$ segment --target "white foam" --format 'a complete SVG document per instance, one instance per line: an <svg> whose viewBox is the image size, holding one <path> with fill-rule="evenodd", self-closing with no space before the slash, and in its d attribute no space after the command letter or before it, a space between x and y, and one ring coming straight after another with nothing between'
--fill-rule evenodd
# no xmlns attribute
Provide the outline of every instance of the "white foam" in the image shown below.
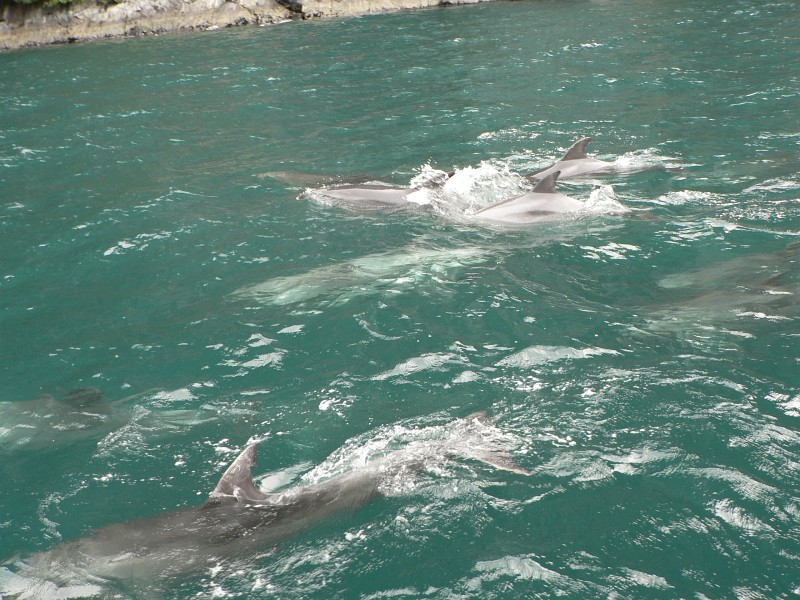
<svg viewBox="0 0 800 600"><path fill-rule="evenodd" d="M674 168L680 166L688 166L680 163L677 159L660 154L659 150L655 148L646 148L625 153L617 157L613 162L614 171L638 171L656 168Z"/></svg>
<svg viewBox="0 0 800 600"><path fill-rule="evenodd" d="M410 375L420 371L433 369L435 370L450 362L460 362L457 356L451 353L430 353L409 359L399 364L390 370L372 377L372 380L384 380L396 377Z"/></svg>
<svg viewBox="0 0 800 600"><path fill-rule="evenodd" d="M291 334L300 333L305 326L302 324L298 324L296 325L288 326L277 332L280 334Z"/></svg>
<svg viewBox="0 0 800 600"><path fill-rule="evenodd" d="M278 352L266 353L245 362L239 363L239 366L250 369L255 368L259 368L267 366L272 366L279 365L283 359L285 352L279 350Z"/></svg>
<svg viewBox="0 0 800 600"><path fill-rule="evenodd" d="M473 586L468 581L468 587L475 587L480 590L485 582L505 577L511 577L516 579L537 580L556 580L564 578L560 574L543 566L529 556L506 556L499 559L487 561L479 561L474 568L483 575L476 579Z"/></svg>
<svg viewBox="0 0 800 600"><path fill-rule="evenodd" d="M415 426L414 422L391 425L349 440L320 464L301 478L307 483L317 483L337 475L373 464L378 464L384 469L392 465L412 465L411 470L398 469L396 475L381 484L381 492L392 495L407 493L419 485L419 479L412 474L422 464L426 470L445 475L446 466L453 456L474 457L506 470L520 469L507 458L507 450L519 445L512 437L485 420L466 419L425 426ZM494 463L486 458L490 456L494 456Z"/></svg>
<svg viewBox="0 0 800 600"><path fill-rule="evenodd" d="M785 413L790 416L800 417L800 394L787 402L780 404Z"/></svg>
<svg viewBox="0 0 800 600"><path fill-rule="evenodd" d="M161 400L169 402L178 401L186 401L195 399L195 397L188 388L182 388L168 392L164 391L154 394L153 399L156 400Z"/></svg>
<svg viewBox="0 0 800 600"><path fill-rule="evenodd" d="M661 196L653 202L657 204L669 206L677 206L689 204L702 204L706 205L714 203L718 196L710 192L690 190L684 190L680 191L673 191Z"/></svg>
<svg viewBox="0 0 800 600"><path fill-rule="evenodd" d="M614 350L603 348L589 348L581 349L569 347L534 345L507 357L497 362L497 366L504 366L524 368L561 360L569 360L584 359L601 355L619 355L620 353Z"/></svg>
<svg viewBox="0 0 800 600"><path fill-rule="evenodd" d="M507 165L499 166L483 161L478 167L467 167L457 170L451 178L442 186L437 207L443 213L455 216L470 215L486 207L503 200L521 195L530 189L528 183L518 174L510 171Z"/></svg>
<svg viewBox="0 0 800 600"><path fill-rule="evenodd" d="M620 215L632 212L620 202L612 186L605 185L592 190L588 199L584 204L583 212L590 214Z"/></svg>
<svg viewBox="0 0 800 600"><path fill-rule="evenodd" d="M99 598L107 592L102 587L88 583L76 585L69 585L61 587L52 582L32 576L28 577L15 573L4 567L0 569L0 598L14 598L14 600L66 600L84 598Z"/></svg>
<svg viewBox="0 0 800 600"><path fill-rule="evenodd" d="M409 182L411 188L418 189L438 187L445 183L449 179L449 174L444 171L434 168L429 164L425 164L418 168L418 172Z"/></svg>
<svg viewBox="0 0 800 600"><path fill-rule="evenodd" d="M453 381L454 384L465 383L476 381L481 378L480 374L470 370L466 370L456 377Z"/></svg>
<svg viewBox="0 0 800 600"><path fill-rule="evenodd" d="M740 507L736 506L730 499L724 499L712 503L711 508L716 516L730 525L737 528L753 534L762 534L774 531L772 527L746 512Z"/></svg>

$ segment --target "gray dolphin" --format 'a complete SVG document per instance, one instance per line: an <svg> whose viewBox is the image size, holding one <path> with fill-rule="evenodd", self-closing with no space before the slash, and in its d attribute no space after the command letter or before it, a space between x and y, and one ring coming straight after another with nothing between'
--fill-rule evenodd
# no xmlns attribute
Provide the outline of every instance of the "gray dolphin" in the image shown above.
<svg viewBox="0 0 800 600"><path fill-rule="evenodd" d="M333 186L325 186L315 189L307 190L301 197L310 198L325 204L335 205L350 210L398 210L417 209L429 207L430 202L424 190L435 190L441 187L449 178L453 176L454 172L447 173L439 171L434 171L429 175L420 180L416 177L408 187L392 186L378 183L366 184L349 184Z"/></svg>
<svg viewBox="0 0 800 600"><path fill-rule="evenodd" d="M71 390L58 399L48 394L33 400L6 402L0 402L0 453L13 451L22 447L33 448L44 448L55 444L62 445L92 437L101 437L124 423L125 419L103 395L99 389L92 387Z"/></svg>
<svg viewBox="0 0 800 600"><path fill-rule="evenodd" d="M574 177L596 172L609 171L613 169L613 164L608 162L588 157L585 150L587 145L591 140L591 137L585 137L574 143L567 151L561 159L551 166L532 173L525 174L525 177L538 180L544 179L556 171L560 171L560 178L563 179Z"/></svg>
<svg viewBox="0 0 800 600"><path fill-rule="evenodd" d="M43 450L58 450L70 445L94 440L98 442L122 434L127 427L140 428L148 432L148 436L156 436L178 428L190 427L217 418L216 412L205 407L198 409L167 409L143 410L141 406L136 411L131 401L133 397L110 400L96 387L85 387L71 390L59 398L47 394L32 400L0 402L0 456L20 451ZM152 390L142 394L146 396L153 394Z"/></svg>
<svg viewBox="0 0 800 600"><path fill-rule="evenodd" d="M656 283L660 289L658 305L648 308L646 331L656 334L672 334L706 340L712 328L724 333L730 323L737 323L735 336L748 336L746 323L754 321L791 322L797 319L800 308L800 244L794 243L777 252L752 254L718 262L698 270L688 270L663 277Z"/></svg>
<svg viewBox="0 0 800 600"><path fill-rule="evenodd" d="M555 188L556 181L560 175L560 171L555 171L540 181L533 190L517 197L502 201L479 211L474 215L476 219L496 222L514 224L526 224L549 220L558 215L579 210L583 207L583 202L558 193Z"/></svg>
<svg viewBox="0 0 800 600"><path fill-rule="evenodd" d="M333 514L356 509L382 492L381 485L390 480L442 462L453 456L472 458L496 468L524 475L531 474L512 461L484 412L450 423L450 438L411 442L401 449L390 452L355 469L309 485L299 485L277 493L266 493L258 489L252 479L251 470L255 463L256 446L248 445L230 465L202 506L168 512L151 518L105 526L90 534L24 560L5 563L7 573L12 573L10 591L0 587L0 598L94 597L116 591L158 590L159 582L212 567L222 560L249 556ZM77 589L82 596L71 595Z"/></svg>
<svg viewBox="0 0 800 600"><path fill-rule="evenodd" d="M351 175L347 176L311 173L298 171L269 171L255 176L261 179L272 179L280 182L290 187L298 187L302 188L315 186L330 186L345 183L367 182L372 178L366 175Z"/></svg>
<svg viewBox="0 0 800 600"><path fill-rule="evenodd" d="M238 299L252 299L264 304L285 305L321 297L323 301L345 302L354 296L378 293L385 289L398 290L411 286L417 287L420 282L440 278L460 267L482 263L489 254L488 250L472 247L441 249L412 245L396 251L377 253L353 259L346 262L316 268L304 273L273 278L263 282L246 286L234 292L231 296Z"/></svg>
<svg viewBox="0 0 800 600"><path fill-rule="evenodd" d="M303 196L313 198L323 203L335 205L349 210L388 210L418 208L423 206L410 200L409 196L419 190L412 188L373 184L353 185L347 185L324 187L306 192Z"/></svg>

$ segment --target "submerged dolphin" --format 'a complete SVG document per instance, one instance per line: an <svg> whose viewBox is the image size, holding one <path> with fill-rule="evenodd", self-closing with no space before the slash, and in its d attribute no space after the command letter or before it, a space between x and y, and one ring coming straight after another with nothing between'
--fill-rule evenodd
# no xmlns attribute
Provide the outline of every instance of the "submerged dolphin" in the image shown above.
<svg viewBox="0 0 800 600"><path fill-rule="evenodd" d="M99 389L92 387L73 389L58 399L48 394L33 400L29 400L0 403L0 453L13 451L23 447L30 448L45 448L55 444L62 445L94 437L101 437L124 423L125 419L111 402L107 400Z"/></svg>
<svg viewBox="0 0 800 600"><path fill-rule="evenodd" d="M601 171L608 171L613 169L613 164L605 161L587 157L585 150L587 144L591 141L592 137L585 137L574 143L567 151L561 159L551 166L532 173L525 174L525 177L538 180L544 179L556 171L560 171L560 178L563 179Z"/></svg>
<svg viewBox="0 0 800 600"><path fill-rule="evenodd" d="M216 412L205 407L198 409L145 409L140 403L135 410L130 400L134 397L110 400L96 387L85 387L71 390L59 398L47 394L37 399L8 402L0 402L0 455L23 451L58 450L70 445L92 441L98 442L124 434L125 429L138 428L148 432L148 436L154 436L176 428L190 427L216 418ZM148 401L169 393L149 391L142 394Z"/></svg>
<svg viewBox="0 0 800 600"><path fill-rule="evenodd" d="M746 255L715 263L707 267L671 274L660 279L657 284L661 291L658 305L649 308L646 330L654 334L676 333L680 336L694 336L699 339L707 339L711 330L727 331L727 327L736 324L736 337L747 337L748 322L792 322L798 318L800 291L800 244L794 243L777 252Z"/></svg>
<svg viewBox="0 0 800 600"><path fill-rule="evenodd" d="M277 493L263 493L253 482L251 470L255 463L255 445L247 446L225 472L203 506L169 512L152 518L105 526L89 535L63 544L50 551L34 555L23 562L5 563L12 570L10 590L0 587L0 598L91 597L117 590L134 592L139 588L151 591L160 581L214 566L221 560L249 556L333 514L358 508L370 499L382 493L381 485L390 480L442 462L453 456L463 456L481 461L496 468L526 475L530 473L514 463L504 448L491 435L494 430L484 412L450 423L450 436L444 439L412 442L405 447L368 462L360 467L309 485L299 485ZM82 596L67 595L77 588Z"/></svg>
<svg viewBox="0 0 800 600"><path fill-rule="evenodd" d="M559 193L555 190L555 184L561 172L556 171L540 181L533 190L517 197L502 201L479 211L474 215L476 219L514 224L525 224L549 220L557 215L572 212L579 210L584 206L582 202Z"/></svg>
<svg viewBox="0 0 800 600"><path fill-rule="evenodd" d="M482 263L489 253L483 249L471 247L444 249L418 247L413 245L395 252L385 252L368 255L332 265L315 268L307 272L294 275L276 277L263 282L246 286L234 292L231 296L241 299L252 299L264 304L283 305L306 301L322 296L330 301L346 301L354 296L376 293L388 289L397 290L419 285L420 281L433 281L457 268Z"/></svg>

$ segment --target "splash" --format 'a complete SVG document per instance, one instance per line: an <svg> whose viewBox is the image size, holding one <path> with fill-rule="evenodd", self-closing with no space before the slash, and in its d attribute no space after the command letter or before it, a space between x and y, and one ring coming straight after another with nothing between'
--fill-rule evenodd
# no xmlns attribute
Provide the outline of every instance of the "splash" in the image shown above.
<svg viewBox="0 0 800 600"><path fill-rule="evenodd" d="M442 215L457 219L461 219L497 202L524 194L530 187L519 174L511 171L507 165L497 165L483 161L478 167L467 167L457 170L443 185L437 195L434 209Z"/></svg>
<svg viewBox="0 0 800 600"><path fill-rule="evenodd" d="M674 170L696 165L687 164L681 163L677 158L662 155L657 148L649 148L632 151L622 154L613 161L612 165L614 171L623 172L645 171L665 169L666 170Z"/></svg>
<svg viewBox="0 0 800 600"><path fill-rule="evenodd" d="M435 188L440 187L448 181L450 174L444 171L435 168L427 163L417 169L417 173L410 181L410 187L413 189Z"/></svg>
<svg viewBox="0 0 800 600"><path fill-rule="evenodd" d="M530 182L516 172L511 170L508 164L483 162L477 167L467 167L458 170L438 189L428 191L432 196L431 203L435 212L457 222L472 223L474 214L496 203L523 195L532 189ZM609 184L592 190L582 209L573 213L575 217L598 215L617 215L626 214L631 211L620 203L613 189Z"/></svg>
<svg viewBox="0 0 800 600"><path fill-rule="evenodd" d="M629 214L631 210L620 203L616 194L612 186L608 185L603 186L595 189L590 193L589 199L585 202L583 212L589 214L620 215Z"/></svg>
<svg viewBox="0 0 800 600"><path fill-rule="evenodd" d="M501 430L481 412L463 419L424 426L416 420L384 427L373 432L350 439L324 462L303 476L304 483L312 484L321 482L349 471L363 468L371 464L379 464L388 473L394 473L379 487L384 495L398 495L410 493L420 484L416 472L421 468L441 476L448 476L448 466L454 457L473 459L489 464L499 469L522 474L529 474L512 461L508 451L519 447L520 443L510 434ZM408 464L408 469L398 468Z"/></svg>

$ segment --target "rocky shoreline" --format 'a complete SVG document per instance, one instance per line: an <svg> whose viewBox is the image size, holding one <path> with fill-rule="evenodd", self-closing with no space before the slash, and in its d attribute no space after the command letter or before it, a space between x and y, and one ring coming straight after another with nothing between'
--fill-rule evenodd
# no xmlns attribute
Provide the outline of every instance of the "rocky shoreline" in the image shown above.
<svg viewBox="0 0 800 600"><path fill-rule="evenodd" d="M0 50L10 50L34 46L75 42L116 37L128 37L194 30L206 30L250 24L263 25L294 19L331 18L458 4L467 4L489 0L121 0L113 5L95 0L84 0L74 5L51 7L10 4L3 3L0 9Z"/></svg>

